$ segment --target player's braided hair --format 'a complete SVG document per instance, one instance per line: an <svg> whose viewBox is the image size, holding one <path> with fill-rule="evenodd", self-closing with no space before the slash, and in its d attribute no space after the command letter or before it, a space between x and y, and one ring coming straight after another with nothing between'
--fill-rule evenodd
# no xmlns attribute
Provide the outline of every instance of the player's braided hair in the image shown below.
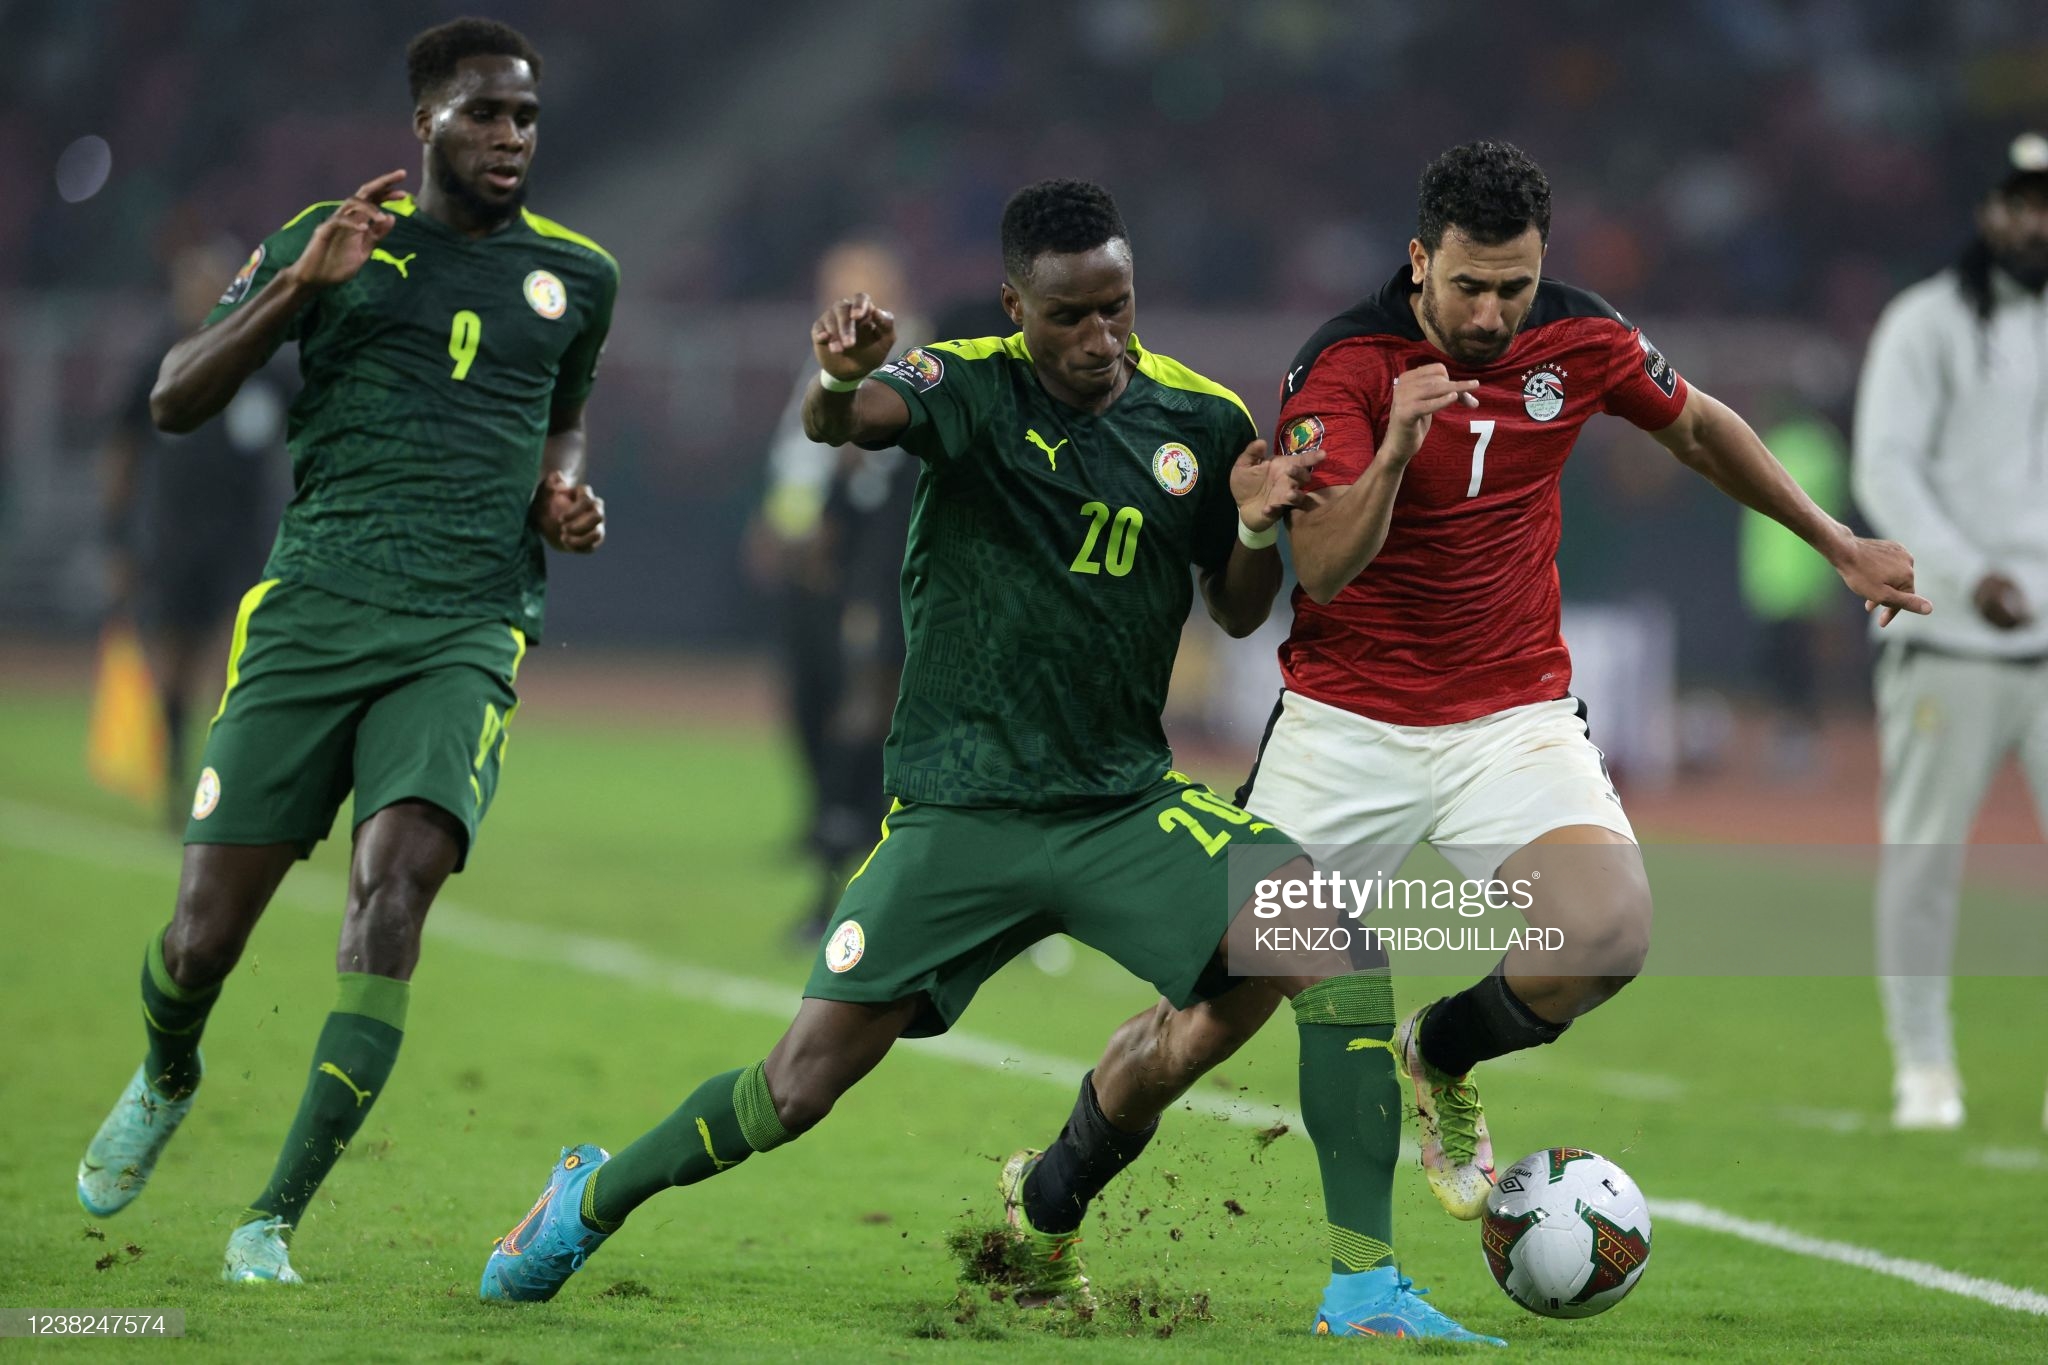
<svg viewBox="0 0 2048 1365"><path fill-rule="evenodd" d="M1551 215L1550 185L1542 169L1518 147L1506 142L1477 141L1448 149L1425 167L1420 179L1417 236L1429 252L1437 251L1446 230L1453 227L1475 242L1495 246L1519 236L1533 224L1546 243Z"/></svg>
<svg viewBox="0 0 2048 1365"><path fill-rule="evenodd" d="M1094 183L1070 179L1041 180L1016 192L1006 204L1001 223L1001 244L1005 270L1012 281L1024 280L1037 256L1048 253L1062 254L1092 250L1114 239L1129 240L1128 231L1110 193Z"/></svg>
<svg viewBox="0 0 2048 1365"><path fill-rule="evenodd" d="M538 82L542 68L541 56L525 36L509 25L481 18L464 16L418 33L409 43L406 52L408 78L412 96L416 104L454 75L458 63L467 58L479 56L510 56L526 61Z"/></svg>

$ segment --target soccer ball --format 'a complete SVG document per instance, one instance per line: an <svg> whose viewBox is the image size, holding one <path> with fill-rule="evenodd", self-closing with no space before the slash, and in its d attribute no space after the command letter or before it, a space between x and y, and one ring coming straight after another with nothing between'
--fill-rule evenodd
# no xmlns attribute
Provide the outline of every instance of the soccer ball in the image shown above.
<svg viewBox="0 0 2048 1365"><path fill-rule="evenodd" d="M1482 1247L1490 1270L1503 1291L1525 1310L1549 1317L1574 1318L1598 1315L1626 1297L1641 1279L1651 1252L1651 1221L1644 1197L1622 1168L1590 1151L1555 1147L1529 1155L1502 1172L1488 1200L1481 1227Z"/></svg>

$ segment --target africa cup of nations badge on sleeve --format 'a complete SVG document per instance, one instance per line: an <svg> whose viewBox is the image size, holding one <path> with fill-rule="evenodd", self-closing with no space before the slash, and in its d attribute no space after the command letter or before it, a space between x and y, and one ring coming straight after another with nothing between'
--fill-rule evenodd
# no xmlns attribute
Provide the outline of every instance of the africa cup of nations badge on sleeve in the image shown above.
<svg viewBox="0 0 2048 1365"><path fill-rule="evenodd" d="M232 305L238 303L248 292L253 281L265 258L265 248L259 244L231 280L218 301L218 305Z"/></svg>
<svg viewBox="0 0 2048 1365"><path fill-rule="evenodd" d="M1325 424L1319 416L1312 415L1300 419L1286 427L1281 436L1282 454L1295 455L1322 447L1326 432Z"/></svg>
<svg viewBox="0 0 2048 1365"><path fill-rule="evenodd" d="M924 348L913 348L883 367L883 371L910 385L915 392L921 393L929 391L940 383L944 374L944 364L939 356Z"/></svg>

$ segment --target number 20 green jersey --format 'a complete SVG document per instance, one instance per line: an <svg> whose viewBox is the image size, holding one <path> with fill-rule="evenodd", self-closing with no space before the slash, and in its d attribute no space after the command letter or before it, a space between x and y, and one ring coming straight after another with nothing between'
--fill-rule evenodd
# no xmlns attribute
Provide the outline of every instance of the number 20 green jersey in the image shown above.
<svg viewBox="0 0 2048 1365"><path fill-rule="evenodd" d="M1097 415L1067 407L1045 393L1021 336L940 342L912 350L874 375L904 398L912 417L898 444L923 460L901 581L908 653L885 756L885 788L903 800L962 806L1044 808L1086 799L1130 795L1156 782L1172 766L1160 719L1193 590L1189 564L1220 572L1235 545L1237 516L1227 477L1235 459L1256 433L1237 395L1128 339L1136 371L1114 405Z"/></svg>
<svg viewBox="0 0 2048 1365"><path fill-rule="evenodd" d="M528 211L489 236L475 240L417 211L409 196L383 205L398 220L353 280L325 290L304 307L285 336L298 342L303 387L291 407L288 431L294 486L265 574L415 615L497 617L538 639L544 610L545 560L541 540L527 522L552 413L586 401L619 288L616 262L592 241ZM340 205L323 202L306 210L259 245L207 321L209 325L231 313L301 255L314 231Z"/></svg>

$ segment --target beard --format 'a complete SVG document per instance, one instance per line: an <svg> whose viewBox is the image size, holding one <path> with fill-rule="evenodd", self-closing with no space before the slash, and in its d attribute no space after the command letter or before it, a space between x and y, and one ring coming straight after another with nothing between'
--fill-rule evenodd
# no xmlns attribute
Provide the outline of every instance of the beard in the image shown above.
<svg viewBox="0 0 2048 1365"><path fill-rule="evenodd" d="M1484 342L1450 333L1442 323L1436 304L1432 278L1426 276L1419 293L1419 311L1428 329L1441 339L1445 353L1458 363L1470 367L1480 367L1495 361L1505 354L1515 335L1513 328L1498 337Z"/></svg>
<svg viewBox="0 0 2048 1365"><path fill-rule="evenodd" d="M523 177L513 193L504 200L488 199L471 183L460 176L451 160L438 144L429 144L430 168L435 182L461 209L463 213L479 226L494 226L515 216L524 205L529 181Z"/></svg>
<svg viewBox="0 0 2048 1365"><path fill-rule="evenodd" d="M2038 294L2048 287L2048 242L2030 242L1992 253L1994 263L2027 291Z"/></svg>

